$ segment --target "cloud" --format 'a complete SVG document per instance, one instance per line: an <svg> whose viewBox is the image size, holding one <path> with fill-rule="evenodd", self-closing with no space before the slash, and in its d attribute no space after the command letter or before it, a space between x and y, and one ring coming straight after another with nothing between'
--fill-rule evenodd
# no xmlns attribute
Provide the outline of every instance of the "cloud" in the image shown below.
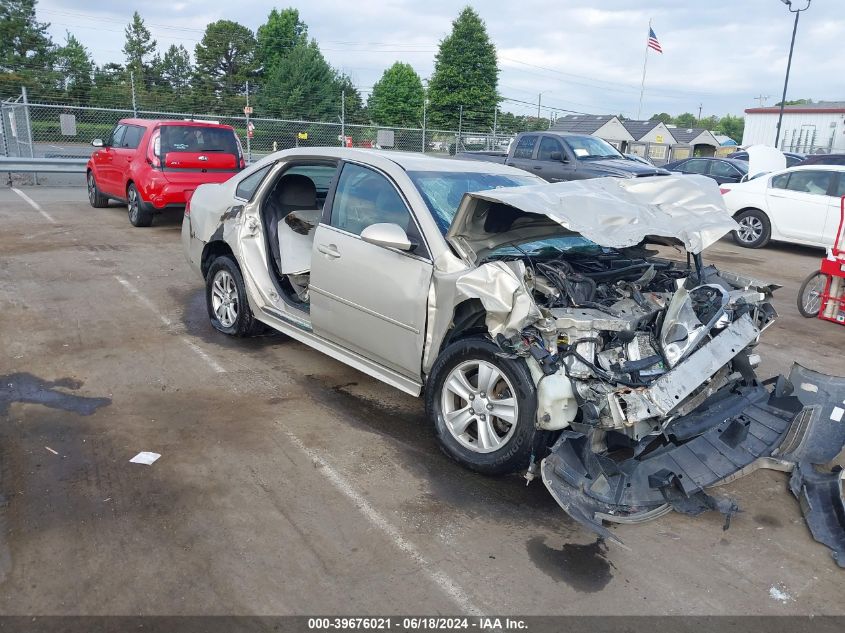
<svg viewBox="0 0 845 633"><path fill-rule="evenodd" d="M636 115L649 18L664 50L664 55L650 53L643 113L697 111L700 103L704 114L740 113L755 103L754 95L771 94L770 105L780 98L793 19L784 5L773 0L714 0L692 3L669 0L640 0L634 5L628 0L573 0L554 4L545 0L477 0L472 3L485 21L499 52L501 94L534 104L542 91L544 107ZM332 64L347 73L366 93L385 69L397 60L409 62L424 78L431 74L437 44L449 31L461 5L449 0L311 0L293 3ZM818 0L801 16L789 90L790 98L843 99L837 51L845 32L838 2ZM180 43L192 50L207 23L221 18L236 20L256 30L274 6L287 6L264 0L239 5L223 0L149 0L138 8L161 48ZM73 33L88 47L97 62L122 61L123 29L133 10L108 0L77 0L71 4L57 0L40 0L37 6L39 19L50 22L54 40L63 41L65 29ZM517 112L536 113L536 106L507 102L502 106Z"/></svg>

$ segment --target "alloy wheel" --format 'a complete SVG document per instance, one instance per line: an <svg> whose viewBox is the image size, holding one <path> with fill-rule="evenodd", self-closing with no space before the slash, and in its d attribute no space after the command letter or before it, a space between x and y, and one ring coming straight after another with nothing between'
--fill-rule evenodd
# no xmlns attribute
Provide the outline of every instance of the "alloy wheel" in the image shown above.
<svg viewBox="0 0 845 633"><path fill-rule="evenodd" d="M460 364L451 371L444 382L441 395L442 414L447 428L452 436L463 446L477 453L490 453L502 447L514 434L518 417L518 408L513 387L505 374L493 364L482 360L472 360Z"/></svg>
<svg viewBox="0 0 845 633"><path fill-rule="evenodd" d="M763 234L764 228L762 221L759 218L751 216L746 216L739 221L739 228L737 232L740 241L747 244L753 243L759 240Z"/></svg>
<svg viewBox="0 0 845 633"><path fill-rule="evenodd" d="M138 197L136 189L134 187L130 187L128 191L128 208L130 217L133 223L137 221L138 217L139 207Z"/></svg>
<svg viewBox="0 0 845 633"><path fill-rule="evenodd" d="M87 184L89 201L93 206L96 201L96 186L94 178L93 173L88 173Z"/></svg>
<svg viewBox="0 0 845 633"><path fill-rule="evenodd" d="M212 308L217 318L222 326L228 328L234 325L238 317L239 300L236 283L232 275L227 270L219 270L213 278L211 292Z"/></svg>

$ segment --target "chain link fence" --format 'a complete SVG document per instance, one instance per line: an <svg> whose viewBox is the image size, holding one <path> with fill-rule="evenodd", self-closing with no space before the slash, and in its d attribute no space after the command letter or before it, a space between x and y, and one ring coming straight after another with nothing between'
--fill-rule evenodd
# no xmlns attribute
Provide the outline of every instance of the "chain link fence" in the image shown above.
<svg viewBox="0 0 845 633"><path fill-rule="evenodd" d="M230 125L235 129L251 159L256 160L274 151L305 146L341 146L451 155L461 151L482 150L505 150L513 134L498 134L493 130L446 130L347 123L341 120L334 122L206 114L84 106L61 104L27 103L25 96L0 103L2 142L0 150L4 156L23 156L45 158L68 158L90 155L91 141L96 138L106 139L119 121L127 118L208 120Z"/></svg>

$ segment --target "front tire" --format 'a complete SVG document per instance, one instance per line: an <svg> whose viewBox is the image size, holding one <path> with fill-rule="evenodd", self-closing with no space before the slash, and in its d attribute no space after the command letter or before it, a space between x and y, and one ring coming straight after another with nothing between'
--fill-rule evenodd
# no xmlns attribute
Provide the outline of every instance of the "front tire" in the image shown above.
<svg viewBox="0 0 845 633"><path fill-rule="evenodd" d="M537 406L536 389L525 361L520 358L503 358L499 347L487 338L473 337L460 340L448 346L441 354L433 366L426 390L426 411L434 425L437 438L443 451L450 457L467 468L488 475L507 474L527 467L531 453Z"/></svg>
<svg viewBox="0 0 845 633"><path fill-rule="evenodd" d="M821 295L825 288L828 280L828 276L820 271L812 272L803 282L798 292L797 305L800 314L806 318L814 318L818 316L820 310L821 300Z"/></svg>
<svg viewBox="0 0 845 633"><path fill-rule="evenodd" d="M134 184L130 183L127 188L127 202L128 216L131 224L136 227L147 227L151 226L153 219L153 212L149 205L142 200L138 191Z"/></svg>
<svg viewBox="0 0 845 633"><path fill-rule="evenodd" d="M236 262L230 256L220 256L213 261L206 277L206 299L208 314L214 328L227 335L238 337L246 337L258 334L263 330L262 324L256 320L250 308L242 275Z"/></svg>
<svg viewBox="0 0 845 633"><path fill-rule="evenodd" d="M770 240L771 234L771 227L770 222L766 214L757 209L748 209L737 214L734 218L740 226L739 230L733 232L733 240L739 245L748 248L761 248L767 245Z"/></svg>
<svg viewBox="0 0 845 633"><path fill-rule="evenodd" d="M90 205L95 208L104 208L108 206L109 198L101 193L97 187L95 178L92 171L88 171L87 176L87 187L89 202Z"/></svg>

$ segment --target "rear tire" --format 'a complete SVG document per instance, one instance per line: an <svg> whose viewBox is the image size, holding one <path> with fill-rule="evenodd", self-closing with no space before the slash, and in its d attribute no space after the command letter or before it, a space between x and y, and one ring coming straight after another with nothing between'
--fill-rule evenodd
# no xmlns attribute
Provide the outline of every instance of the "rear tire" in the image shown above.
<svg viewBox="0 0 845 633"><path fill-rule="evenodd" d="M437 438L443 451L450 457L468 469L488 475L506 474L528 467L535 430L535 418L537 407L536 389L525 361L520 358L503 358L499 347L487 338L471 337L451 343L440 355L433 366L426 389L426 412L434 425Z"/></svg>
<svg viewBox="0 0 845 633"><path fill-rule="evenodd" d="M736 243L743 247L756 249L766 246L770 240L771 232L771 227L770 222L765 213L757 209L748 209L737 214L734 218L740 225L740 229L733 232L733 238Z"/></svg>
<svg viewBox="0 0 845 633"><path fill-rule="evenodd" d="M108 206L109 198L101 193L97 187L95 178L92 171L88 171L87 176L87 186L89 202L90 205L95 208L104 208Z"/></svg>
<svg viewBox="0 0 845 633"><path fill-rule="evenodd" d="M134 184L130 183L127 188L127 202L128 216L131 224L136 227L148 227L152 224L153 218L153 211L148 204L142 200L138 191Z"/></svg>
<svg viewBox="0 0 845 633"><path fill-rule="evenodd" d="M798 293L797 302L797 306L800 314L806 318L813 318L818 317L821 303L821 293L823 292L828 280L828 276L820 271L817 271L812 273L803 281Z"/></svg>
<svg viewBox="0 0 845 633"><path fill-rule="evenodd" d="M263 324L255 319L249 304L242 275L236 262L230 256L219 256L211 263L206 278L206 299L208 314L213 327L224 334L237 337L247 337L259 334L265 330Z"/></svg>

